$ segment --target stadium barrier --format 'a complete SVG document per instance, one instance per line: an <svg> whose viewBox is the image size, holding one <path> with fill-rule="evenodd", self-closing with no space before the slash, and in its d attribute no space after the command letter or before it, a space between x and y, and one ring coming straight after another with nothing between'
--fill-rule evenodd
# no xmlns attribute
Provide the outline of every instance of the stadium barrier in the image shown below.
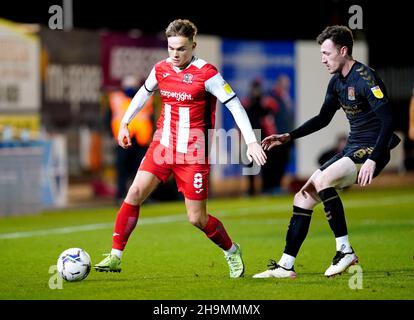
<svg viewBox="0 0 414 320"><path fill-rule="evenodd" d="M28 214L35 214L44 209L61 208L67 206L67 191L68 185L67 162L66 141L63 136L57 135L50 139L35 141L16 141L0 142L0 216Z"/></svg>
<svg viewBox="0 0 414 320"><path fill-rule="evenodd" d="M16 143L10 143L6 144L0 144L0 216L11 215L25 214L29 213L34 214L39 212L42 208L42 192L41 188L42 180L41 172L42 164L42 156L43 150L42 146L38 144L24 145Z"/></svg>

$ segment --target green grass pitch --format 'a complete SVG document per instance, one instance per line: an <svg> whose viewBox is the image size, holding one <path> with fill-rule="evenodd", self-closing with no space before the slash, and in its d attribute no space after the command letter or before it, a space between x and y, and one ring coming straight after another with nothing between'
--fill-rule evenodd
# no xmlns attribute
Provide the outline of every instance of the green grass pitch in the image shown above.
<svg viewBox="0 0 414 320"><path fill-rule="evenodd" d="M63 282L61 289L51 289L49 284L59 285L52 271L60 252L71 247L81 247L89 253L94 264L100 261L103 253L109 252L111 246L113 226L117 208L105 208L48 212L34 216L0 218L1 267L0 272L0 300L20 299L26 300L41 299L104 299L165 300L184 299L240 300L369 299L414 299L414 188L399 189L352 191L343 192L342 197L346 213L351 243L360 259L359 268L352 273L346 272L340 276L327 279L323 275L335 253L335 241L324 215L322 206L318 206L314 213L308 236L296 260L295 268L298 275L296 279L252 279L253 274L265 270L269 258L278 260L283 250L285 235L291 214L292 196L264 197L210 200L208 204L209 212L221 219L233 240L241 244L246 268L245 278L233 279L228 278L228 269L222 251L208 240L204 234L188 223L182 202L174 203L148 204L143 206L137 228L131 236L124 255L121 274L91 272L85 280L73 283Z"/></svg>

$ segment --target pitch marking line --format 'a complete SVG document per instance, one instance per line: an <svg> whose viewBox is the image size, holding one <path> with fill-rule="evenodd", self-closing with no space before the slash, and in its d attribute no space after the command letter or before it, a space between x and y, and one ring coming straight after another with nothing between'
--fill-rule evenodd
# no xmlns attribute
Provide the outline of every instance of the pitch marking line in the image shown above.
<svg viewBox="0 0 414 320"><path fill-rule="evenodd" d="M27 238L39 236L48 236L54 234L66 234L78 232L99 230L102 229L113 228L114 222L109 223L103 223L82 225L70 227L66 227L31 231L7 233L0 234L0 240L5 239L12 239ZM345 201L345 208L370 207L379 206L409 204L414 202L412 195L406 195L408 196L391 197L373 200L363 200L365 201L355 200ZM220 216L242 216L255 214L259 214L265 212L283 212L291 209L291 204L287 205L270 205L258 207L246 208L238 208L227 210L220 210ZM188 220L184 212L183 214L139 219L139 225L149 225L165 223L180 222Z"/></svg>

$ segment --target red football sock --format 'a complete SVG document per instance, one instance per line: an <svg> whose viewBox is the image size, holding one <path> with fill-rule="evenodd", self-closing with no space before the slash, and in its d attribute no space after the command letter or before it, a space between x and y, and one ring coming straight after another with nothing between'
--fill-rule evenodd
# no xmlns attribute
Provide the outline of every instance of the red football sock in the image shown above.
<svg viewBox="0 0 414 320"><path fill-rule="evenodd" d="M136 205L132 205L125 202L124 201L118 213L115 225L113 237L113 249L124 250L130 235L134 229L137 223L138 219L140 206Z"/></svg>
<svg viewBox="0 0 414 320"><path fill-rule="evenodd" d="M202 230L207 236L207 237L224 250L228 250L230 249L232 245L232 241L226 231L222 223L216 218L214 216L208 215L208 221L206 225Z"/></svg>

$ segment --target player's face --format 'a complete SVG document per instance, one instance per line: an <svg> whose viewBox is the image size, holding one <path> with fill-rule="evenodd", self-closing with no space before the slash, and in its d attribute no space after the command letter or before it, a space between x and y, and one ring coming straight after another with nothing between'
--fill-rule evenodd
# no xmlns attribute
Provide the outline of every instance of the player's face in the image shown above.
<svg viewBox="0 0 414 320"><path fill-rule="evenodd" d="M185 68L191 60L193 55L193 51L197 43L190 41L187 37L177 36L168 37L168 50L169 56L172 62L173 66L180 68Z"/></svg>
<svg viewBox="0 0 414 320"><path fill-rule="evenodd" d="M329 73L331 74L335 73L340 72L345 63L346 59L345 58L346 54L343 49L339 50L335 45L332 40L328 39L321 44L322 63L327 67Z"/></svg>

